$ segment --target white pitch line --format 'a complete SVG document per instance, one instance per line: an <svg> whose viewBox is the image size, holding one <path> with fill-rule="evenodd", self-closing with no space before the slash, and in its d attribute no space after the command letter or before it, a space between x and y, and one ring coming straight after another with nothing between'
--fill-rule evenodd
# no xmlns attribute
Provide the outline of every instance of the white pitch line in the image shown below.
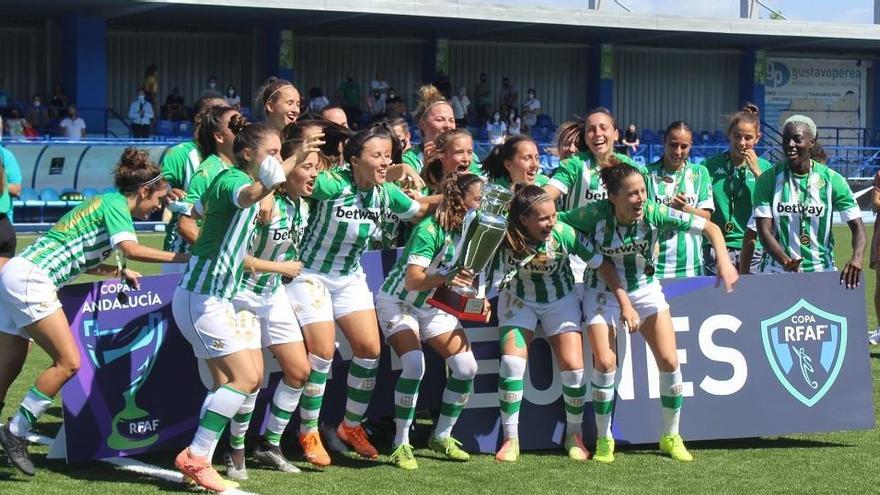
<svg viewBox="0 0 880 495"><path fill-rule="evenodd" d="M117 467L123 470L156 478L171 482L183 484L183 475L179 472L166 469L131 458L119 457L113 458L101 459L101 461ZM32 443L37 443L50 446L54 439L41 435L32 433L27 436L27 440ZM257 495L257 494L234 488L220 492L224 495Z"/></svg>

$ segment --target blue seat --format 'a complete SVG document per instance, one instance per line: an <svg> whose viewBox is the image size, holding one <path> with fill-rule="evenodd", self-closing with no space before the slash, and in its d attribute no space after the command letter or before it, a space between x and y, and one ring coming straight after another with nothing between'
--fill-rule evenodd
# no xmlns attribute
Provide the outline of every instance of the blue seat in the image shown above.
<svg viewBox="0 0 880 495"><path fill-rule="evenodd" d="M173 121L165 120L160 120L157 124L157 134L161 136L166 136L166 137L175 135L175 124Z"/></svg>
<svg viewBox="0 0 880 495"><path fill-rule="evenodd" d="M39 193L35 189L31 188L23 188L20 197L20 202L34 201L39 200Z"/></svg>
<svg viewBox="0 0 880 495"><path fill-rule="evenodd" d="M657 137L655 133L650 129L643 129L641 132L641 137L640 142L647 144L657 144Z"/></svg>
<svg viewBox="0 0 880 495"><path fill-rule="evenodd" d="M716 130L714 133L713 138L714 142L719 144L723 144L728 142L728 138L726 134L721 130Z"/></svg>
<svg viewBox="0 0 880 495"><path fill-rule="evenodd" d="M102 192L103 193L105 194L108 193L118 192L118 189L114 186L110 186L105 188L104 188Z"/></svg>
<svg viewBox="0 0 880 495"><path fill-rule="evenodd" d="M187 121L178 121L177 124L177 136L191 136L193 132L192 122Z"/></svg>
<svg viewBox="0 0 880 495"><path fill-rule="evenodd" d="M58 191L50 187L48 187L41 190L39 194L39 198L44 201L55 201L59 200L60 195Z"/></svg>
<svg viewBox="0 0 880 495"><path fill-rule="evenodd" d="M95 196L99 194L99 192L96 188L88 187L90 188L85 188L82 193L84 197L85 198L89 198Z"/></svg>

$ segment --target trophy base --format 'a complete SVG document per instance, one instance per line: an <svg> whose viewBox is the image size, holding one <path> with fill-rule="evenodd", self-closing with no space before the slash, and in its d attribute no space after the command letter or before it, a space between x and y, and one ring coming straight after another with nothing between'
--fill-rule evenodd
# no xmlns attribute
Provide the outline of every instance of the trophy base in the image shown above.
<svg viewBox="0 0 880 495"><path fill-rule="evenodd" d="M455 316L460 320L479 322L485 322L487 317L483 314L484 302L484 298L463 296L444 285L435 289L433 296L428 299L427 303L436 308Z"/></svg>

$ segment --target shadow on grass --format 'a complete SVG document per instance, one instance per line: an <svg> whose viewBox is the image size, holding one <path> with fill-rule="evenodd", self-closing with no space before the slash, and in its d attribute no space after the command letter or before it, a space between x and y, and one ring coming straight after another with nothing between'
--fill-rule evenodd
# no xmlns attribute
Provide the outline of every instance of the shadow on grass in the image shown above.
<svg viewBox="0 0 880 495"><path fill-rule="evenodd" d="M784 437L776 438L752 438L721 440L693 441L687 443L688 450L745 450L754 449L758 450L775 449L806 448L829 448L850 447L853 445L844 443L824 441L809 439L803 439Z"/></svg>
<svg viewBox="0 0 880 495"><path fill-rule="evenodd" d="M38 471L48 471L65 478L73 479L90 482L125 483L148 485L163 491L178 492L185 489L182 484L128 471L123 471L105 463L95 461L81 464L67 464L65 460L53 459L47 459L45 454L32 454L31 457Z"/></svg>

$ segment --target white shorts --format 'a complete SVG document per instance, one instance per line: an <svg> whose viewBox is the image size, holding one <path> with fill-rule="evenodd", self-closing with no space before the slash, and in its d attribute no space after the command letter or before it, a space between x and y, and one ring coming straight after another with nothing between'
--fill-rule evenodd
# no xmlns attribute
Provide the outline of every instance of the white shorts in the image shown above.
<svg viewBox="0 0 880 495"><path fill-rule="evenodd" d="M581 332L581 311L579 307L577 293L573 292L555 302L543 304L525 301L504 290L499 296L498 303L498 317L499 327L516 327L534 332L540 320L545 336L552 336L567 332Z"/></svg>
<svg viewBox="0 0 880 495"><path fill-rule="evenodd" d="M597 289L586 288L583 301L583 312L586 325L602 324L615 327L620 316L620 306L613 294ZM654 283L628 294L631 303L642 321L649 317L669 308L661 287L659 283Z"/></svg>
<svg viewBox="0 0 880 495"><path fill-rule="evenodd" d="M396 297L379 291L376 301L376 310L380 327L386 339L399 332L408 330L413 331L418 335L421 341L426 341L437 336L450 332L461 327L459 320L454 316L427 304L423 308L418 308L409 303L403 301Z"/></svg>
<svg viewBox="0 0 880 495"><path fill-rule="evenodd" d="M239 323L248 321L247 317L238 318L232 301L217 297L194 293L178 287L173 296L172 309L175 321L181 333L192 346L195 357L203 359L213 359L251 348L255 342L259 343L259 328L251 322L242 327Z"/></svg>
<svg viewBox="0 0 880 495"><path fill-rule="evenodd" d="M257 332L256 347L253 347L253 342L249 343L249 348L257 348L266 347L293 342L302 341L303 337L293 309L288 300L285 290L279 289L272 294L261 296L247 290L238 292L232 302L238 317L245 318L244 313L252 318L248 324L257 326Z"/></svg>
<svg viewBox="0 0 880 495"><path fill-rule="evenodd" d="M43 319L62 308L57 295L57 288L45 272L32 262L19 256L10 259L0 272L0 332L25 338L30 338L24 327Z"/></svg>
<svg viewBox="0 0 880 495"><path fill-rule="evenodd" d="M346 276L332 278L324 274L319 274L312 272L305 272L286 286L288 297L301 327L316 322L334 321L356 311L374 310L373 296L367 284L366 275L362 272L356 273Z"/></svg>

